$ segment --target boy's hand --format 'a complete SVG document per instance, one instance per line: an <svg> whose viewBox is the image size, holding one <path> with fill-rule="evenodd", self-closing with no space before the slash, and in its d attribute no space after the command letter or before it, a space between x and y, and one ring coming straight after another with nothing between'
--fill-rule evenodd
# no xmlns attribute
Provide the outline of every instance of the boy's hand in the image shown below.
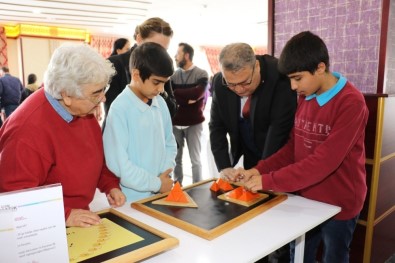
<svg viewBox="0 0 395 263"><path fill-rule="evenodd" d="M242 169L244 168L238 168L236 172L237 174L237 176L236 181L239 182L245 183L245 182L249 181L251 177L256 176L260 176L260 174L258 170L254 168L247 170Z"/></svg>
<svg viewBox="0 0 395 263"><path fill-rule="evenodd" d="M159 177L161 181L161 186L159 191L160 193L164 193L169 191L171 190L173 185L173 181L171 178L170 173L174 170L171 168L169 168L159 176Z"/></svg>
<svg viewBox="0 0 395 263"><path fill-rule="evenodd" d="M261 175L254 175L250 177L249 180L244 183L244 188L249 191L254 192L258 192L256 191L262 190L262 179Z"/></svg>
<svg viewBox="0 0 395 263"><path fill-rule="evenodd" d="M124 194L121 190L117 188L112 188L107 196L107 197L109 204L113 207L119 207L123 205L125 203L126 199L125 195Z"/></svg>

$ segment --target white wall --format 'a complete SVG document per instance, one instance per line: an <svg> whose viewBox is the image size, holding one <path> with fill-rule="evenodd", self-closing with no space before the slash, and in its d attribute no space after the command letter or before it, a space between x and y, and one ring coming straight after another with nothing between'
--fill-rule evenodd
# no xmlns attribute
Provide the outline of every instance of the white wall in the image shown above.
<svg viewBox="0 0 395 263"><path fill-rule="evenodd" d="M33 73L37 75L37 84L40 85L43 81L43 76L53 52L57 47L66 42L82 42L80 41L76 41L53 39L46 38L28 37L23 36L16 39L7 39L7 47L8 63L11 75L18 77L24 85L27 85L27 78L29 74Z"/></svg>
<svg viewBox="0 0 395 263"><path fill-rule="evenodd" d="M7 37L7 51L8 65L10 72L10 74L17 77L21 79L22 74L20 70L21 69L19 66L19 61L18 56L19 58L18 49L19 51L18 44L18 40L14 39L8 39Z"/></svg>

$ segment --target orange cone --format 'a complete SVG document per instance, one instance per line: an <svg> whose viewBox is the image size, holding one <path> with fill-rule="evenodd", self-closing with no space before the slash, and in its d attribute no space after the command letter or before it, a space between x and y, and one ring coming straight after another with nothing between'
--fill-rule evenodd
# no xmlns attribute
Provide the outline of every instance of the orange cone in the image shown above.
<svg viewBox="0 0 395 263"><path fill-rule="evenodd" d="M173 187L169 194L165 199L166 201L175 202L188 203L188 200L186 196L182 190L180 185L179 182L176 182L176 183Z"/></svg>

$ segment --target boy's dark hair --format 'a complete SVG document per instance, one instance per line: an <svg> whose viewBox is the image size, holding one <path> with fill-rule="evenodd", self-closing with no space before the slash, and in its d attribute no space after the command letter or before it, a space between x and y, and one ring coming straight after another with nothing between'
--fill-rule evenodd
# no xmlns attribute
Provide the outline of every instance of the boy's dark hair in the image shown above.
<svg viewBox="0 0 395 263"><path fill-rule="evenodd" d="M29 74L28 77L28 84L32 84L36 82L37 80L37 76L36 75L32 73L33 74Z"/></svg>
<svg viewBox="0 0 395 263"><path fill-rule="evenodd" d="M321 38L309 31L305 31L299 33L291 38L286 44L281 53L278 64L278 69L281 73L286 75L298 72L309 71L312 75L316 70L319 63L323 62L326 66L326 71L330 70L329 69L329 57L327 48L324 42Z"/></svg>
<svg viewBox="0 0 395 263"><path fill-rule="evenodd" d="M172 59L164 48L160 45L156 43L152 42L147 42L135 48L131 55L130 64L130 69L138 69L141 78L143 82L147 79L152 75L155 75L161 77L170 77L174 72L173 62Z"/></svg>
<svg viewBox="0 0 395 263"><path fill-rule="evenodd" d="M189 54L189 58L191 62L193 59L194 54L194 50L192 46L186 43L181 43L180 42L179 47L183 47L183 51L184 53L188 53Z"/></svg>

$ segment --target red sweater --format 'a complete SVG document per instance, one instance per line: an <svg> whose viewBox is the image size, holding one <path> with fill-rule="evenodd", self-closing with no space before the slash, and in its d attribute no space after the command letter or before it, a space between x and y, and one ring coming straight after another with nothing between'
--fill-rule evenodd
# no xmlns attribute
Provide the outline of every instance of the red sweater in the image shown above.
<svg viewBox="0 0 395 263"><path fill-rule="evenodd" d="M75 117L69 124L57 113L45 97L43 88L33 94L9 117L0 130L0 192L4 192L34 187L56 183L61 183L63 192L66 220L69 215L71 209L89 209L88 205L92 201L96 187L107 193L114 188L119 188L119 179L112 174L105 165L102 141L102 135L100 127L93 116L81 118Z"/></svg>
<svg viewBox="0 0 395 263"><path fill-rule="evenodd" d="M319 106L316 99L306 100L302 95L299 99L299 103L295 118L295 123L289 142L275 154L265 160L259 162L256 167L262 175L262 181L263 189L284 192L297 192L303 197L339 206L343 209L335 218L341 220L345 220L353 218L361 211L367 191L366 182L364 141L365 135L365 127L367 123L368 111L362 94L348 82L342 90L323 106Z"/></svg>

